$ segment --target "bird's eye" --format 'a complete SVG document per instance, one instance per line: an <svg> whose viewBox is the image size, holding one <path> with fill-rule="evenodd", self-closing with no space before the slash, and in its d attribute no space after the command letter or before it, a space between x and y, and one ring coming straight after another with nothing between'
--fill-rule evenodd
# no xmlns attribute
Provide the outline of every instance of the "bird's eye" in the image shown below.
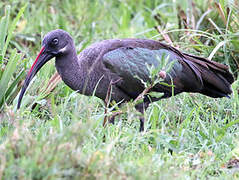
<svg viewBox="0 0 239 180"><path fill-rule="evenodd" d="M55 37L52 41L52 44L57 45L59 40L56 38Z"/></svg>

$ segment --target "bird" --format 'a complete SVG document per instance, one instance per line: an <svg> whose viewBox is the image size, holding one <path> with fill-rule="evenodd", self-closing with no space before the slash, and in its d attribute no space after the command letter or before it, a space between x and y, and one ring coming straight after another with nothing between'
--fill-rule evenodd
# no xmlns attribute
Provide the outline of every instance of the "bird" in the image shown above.
<svg viewBox="0 0 239 180"><path fill-rule="evenodd" d="M55 66L57 71L65 84L78 93L88 96L94 95L103 100L107 99L111 102L115 102L121 104L137 99L144 90L145 86L144 81L151 81L149 67L159 67L160 62L166 55L168 62L172 62L171 69L167 72L163 69L158 73L161 80L148 90L150 92L157 92L163 95L160 97L154 97L149 94L142 97L142 101L135 105L136 110L142 113L142 117L140 117L140 131L144 131L144 121L143 114L148 107L151 102L166 98L185 92L198 93L214 98L228 97L232 92L231 85L234 81L233 75L230 71L228 66L205 58L185 53L169 45L155 40L131 38L123 39L109 39L94 43L85 48L78 56L74 41L69 33L61 29L57 29L49 32L44 36L42 43L42 47L27 75L21 90L18 101L17 109L19 109L25 92L30 82L44 64L55 57ZM108 96L110 86L110 98ZM171 84L174 86L167 86Z"/></svg>

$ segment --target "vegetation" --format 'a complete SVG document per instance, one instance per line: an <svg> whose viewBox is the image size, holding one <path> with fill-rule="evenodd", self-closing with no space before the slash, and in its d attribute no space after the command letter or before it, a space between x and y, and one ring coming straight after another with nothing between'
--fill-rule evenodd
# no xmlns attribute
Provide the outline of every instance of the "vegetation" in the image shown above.
<svg viewBox="0 0 239 180"><path fill-rule="evenodd" d="M239 100L238 95L239 83L238 79L239 59L239 16L239 2L235 0L212 0L208 1L198 0L140 0L136 1L128 0L94 0L90 1L66 0L28 1L10 0L0 2L0 77L0 179L151 179L207 179L211 178L224 179L239 178L239 126ZM138 114L130 102L119 110L126 112L116 119L116 123L103 128L104 110L103 102L95 97L87 97L74 92L58 79L55 73L54 61L50 61L38 74L25 96L20 111L16 110L17 95L21 86L25 74L34 60L40 47L42 36L49 31L57 28L61 28L69 32L74 38L79 52L91 43L105 39L131 37L156 39L172 45L186 52L205 57L229 65L236 81L233 85L233 94L230 98L214 99L198 94L183 94L151 104L145 116L147 120L145 131L139 134L139 121ZM112 113L110 108L107 113Z"/></svg>

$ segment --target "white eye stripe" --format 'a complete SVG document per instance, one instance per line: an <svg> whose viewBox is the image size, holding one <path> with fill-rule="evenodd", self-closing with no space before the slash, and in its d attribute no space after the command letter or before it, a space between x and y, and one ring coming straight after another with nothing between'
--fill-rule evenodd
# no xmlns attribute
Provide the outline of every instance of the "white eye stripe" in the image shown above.
<svg viewBox="0 0 239 180"><path fill-rule="evenodd" d="M59 52L63 53L67 50L67 46L63 47L63 48L59 50Z"/></svg>

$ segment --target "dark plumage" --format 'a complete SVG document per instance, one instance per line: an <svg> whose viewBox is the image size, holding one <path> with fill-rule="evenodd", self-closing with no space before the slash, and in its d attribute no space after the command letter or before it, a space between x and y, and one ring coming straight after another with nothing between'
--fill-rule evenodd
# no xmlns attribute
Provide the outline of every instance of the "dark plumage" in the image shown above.
<svg viewBox="0 0 239 180"><path fill-rule="evenodd" d="M225 97L232 93L231 86L234 80L232 75L229 71L228 67L222 64L199 57L183 53L172 47L164 44L157 41L144 39L116 39L106 40L93 44L84 50L77 56L73 40L69 34L62 30L55 30L48 33L44 38L41 51L28 74L20 94L18 104L18 108L20 108L21 100L28 85L31 80L40 68L49 60L54 57L56 58L55 64L57 70L65 84L74 90L78 90L79 93L91 96L95 89L95 95L105 101L107 91L111 81L118 81L112 87L111 100L118 102L125 102L135 98L144 90L144 86L136 76L140 77L144 80L149 80L149 73L146 64L151 64L158 66L158 59L164 55L168 56L170 61L175 61L171 70L166 75L164 82L171 84L171 76L174 86L174 95L178 94L182 92L194 92L203 94L214 98ZM162 98L167 98L171 96L172 92L171 88L157 83L150 91L162 92L164 94ZM149 98L145 97L144 103L137 105L136 109L142 112L148 107L150 100L159 100L159 98Z"/></svg>

